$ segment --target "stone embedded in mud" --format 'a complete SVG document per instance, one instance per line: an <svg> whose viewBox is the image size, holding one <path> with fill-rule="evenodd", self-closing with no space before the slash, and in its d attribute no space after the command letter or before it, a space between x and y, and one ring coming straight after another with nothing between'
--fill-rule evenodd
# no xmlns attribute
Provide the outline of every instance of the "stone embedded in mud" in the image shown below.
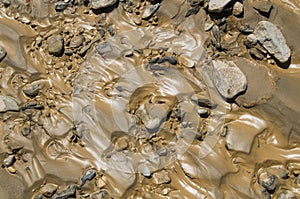
<svg viewBox="0 0 300 199"><path fill-rule="evenodd" d="M232 1L230 0L210 0L208 6L208 11L211 12L215 12L219 13L223 11L224 7L230 3Z"/></svg>
<svg viewBox="0 0 300 199"><path fill-rule="evenodd" d="M57 1L59 2L55 2L54 7L55 5L55 10L59 12L60 11L62 11L66 9L68 5L69 4L63 1Z"/></svg>
<svg viewBox="0 0 300 199"><path fill-rule="evenodd" d="M236 16L237 16L241 15L244 11L244 7L242 3L237 1L234 5L232 10L232 14Z"/></svg>
<svg viewBox="0 0 300 199"><path fill-rule="evenodd" d="M259 174L258 179L258 183L263 187L269 191L274 191L278 184L278 180L276 176L274 175L272 175L266 172L261 172L263 173Z"/></svg>
<svg viewBox="0 0 300 199"><path fill-rule="evenodd" d="M7 167L9 167L13 165L16 160L15 156L13 155L9 155L8 157L3 160L4 165Z"/></svg>
<svg viewBox="0 0 300 199"><path fill-rule="evenodd" d="M229 62L225 62L216 60L217 61L213 61L213 81L217 89L222 96L227 99L230 100L234 98L239 94L245 91L247 87L247 81L246 77L243 73L237 66L236 64L230 61Z"/></svg>
<svg viewBox="0 0 300 199"><path fill-rule="evenodd" d="M58 185L50 183L46 183L48 184L43 185L41 189L40 188L40 192L43 196L47 197L49 197L53 196L53 194L57 191Z"/></svg>
<svg viewBox="0 0 300 199"><path fill-rule="evenodd" d="M82 45L85 39L84 36L80 35L73 37L70 42L70 47L72 48L76 48Z"/></svg>
<svg viewBox="0 0 300 199"><path fill-rule="evenodd" d="M85 185L86 181L91 181L96 175L96 173L94 169L89 169L81 179L81 183L79 187L80 188L81 188Z"/></svg>
<svg viewBox="0 0 300 199"><path fill-rule="evenodd" d="M54 194L52 198L55 199L67 199L73 197L77 198L76 197L76 185L71 185L67 187L68 188L63 191L59 193Z"/></svg>
<svg viewBox="0 0 300 199"><path fill-rule="evenodd" d="M48 52L53 55L56 56L61 56L63 52L64 48L64 41L62 36L60 35L53 35L49 37L47 41L48 45Z"/></svg>
<svg viewBox="0 0 300 199"><path fill-rule="evenodd" d="M297 198L293 192L289 190L284 190L278 194L277 199L297 199Z"/></svg>
<svg viewBox="0 0 300 199"><path fill-rule="evenodd" d="M26 95L30 97L34 97L38 95L41 89L42 90L44 88L45 84L43 81L39 80L38 80L36 81L35 81L23 87L23 91L25 94Z"/></svg>
<svg viewBox="0 0 300 199"><path fill-rule="evenodd" d="M256 26L253 34L254 34L260 44L272 55L279 61L282 63L286 63L290 58L291 54L291 50L290 49L286 43L286 41L282 33L278 27L270 22L266 21L261 21Z"/></svg>
<svg viewBox="0 0 300 199"><path fill-rule="evenodd" d="M10 97L6 96L1 96L0 94L0 114L1 112L14 111L18 111L19 109L19 107L14 99Z"/></svg>
<svg viewBox="0 0 300 199"><path fill-rule="evenodd" d="M4 47L0 46L0 62L6 57L7 53L7 52Z"/></svg>
<svg viewBox="0 0 300 199"><path fill-rule="evenodd" d="M158 185L162 184L166 184L171 182L171 179L168 172L163 170L164 171L157 172L153 174L153 182Z"/></svg>
<svg viewBox="0 0 300 199"><path fill-rule="evenodd" d="M157 4L148 6L144 11L142 15L142 19L147 19L153 16L155 12L159 9L160 5L158 2Z"/></svg>
<svg viewBox="0 0 300 199"><path fill-rule="evenodd" d="M256 0L258 1L254 1L253 4L253 8L262 14L262 15L269 16L273 7L272 3L270 2L268 1L270 0Z"/></svg>
<svg viewBox="0 0 300 199"><path fill-rule="evenodd" d="M117 0L93 0L91 1L92 7L92 9L96 10L105 8L110 7L114 5L119 1Z"/></svg>
<svg viewBox="0 0 300 199"><path fill-rule="evenodd" d="M164 105L162 104L156 104L152 105L146 104L142 104L137 111L137 113L139 116L141 120L147 129L151 131L157 131L162 123L166 120L170 110Z"/></svg>

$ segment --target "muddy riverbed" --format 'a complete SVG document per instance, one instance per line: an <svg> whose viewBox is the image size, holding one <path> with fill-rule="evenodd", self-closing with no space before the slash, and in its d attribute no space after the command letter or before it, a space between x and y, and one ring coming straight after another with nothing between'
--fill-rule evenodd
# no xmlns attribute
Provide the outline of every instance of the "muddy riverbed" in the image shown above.
<svg viewBox="0 0 300 199"><path fill-rule="evenodd" d="M300 197L300 2L295 0L82 0L0 0L0 199L47 198L59 199L76 198L125 198L140 199L144 198L181 199L207 198L250 199L295 199Z"/></svg>

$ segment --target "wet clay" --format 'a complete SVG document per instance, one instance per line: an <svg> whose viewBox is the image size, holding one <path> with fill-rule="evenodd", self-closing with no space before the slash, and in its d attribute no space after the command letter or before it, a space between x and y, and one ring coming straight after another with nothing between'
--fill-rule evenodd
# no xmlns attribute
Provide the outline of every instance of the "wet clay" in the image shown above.
<svg viewBox="0 0 300 199"><path fill-rule="evenodd" d="M228 199L251 198L270 199L300 198L300 135L300 87L300 45L299 36L300 2L296 0L246 0L242 1L174 0L67 0L63 1L45 0L2 0L0 6L0 198L15 199L32 198L36 199L49 198L126 198L130 199L151 198L187 199L196 198Z"/></svg>

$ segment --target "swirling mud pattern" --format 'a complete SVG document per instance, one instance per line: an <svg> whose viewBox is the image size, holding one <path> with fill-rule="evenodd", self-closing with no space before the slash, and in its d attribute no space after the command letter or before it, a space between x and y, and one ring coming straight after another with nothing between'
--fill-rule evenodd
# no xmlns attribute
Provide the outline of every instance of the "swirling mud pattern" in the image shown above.
<svg viewBox="0 0 300 199"><path fill-rule="evenodd" d="M48 198L59 199L78 198L150 199L154 198L169 199L247 199L300 199L300 86L300 4L298 0L63 0L0 0L0 199Z"/></svg>

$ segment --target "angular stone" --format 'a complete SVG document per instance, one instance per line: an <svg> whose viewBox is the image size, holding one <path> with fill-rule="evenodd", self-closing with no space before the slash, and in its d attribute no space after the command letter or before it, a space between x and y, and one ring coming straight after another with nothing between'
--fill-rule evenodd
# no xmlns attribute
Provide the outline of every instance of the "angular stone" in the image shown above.
<svg viewBox="0 0 300 199"><path fill-rule="evenodd" d="M257 24L257 25L253 33L261 45L272 55L279 61L282 63L286 63L289 59L291 55L291 51L287 44L285 39L279 28L275 25L270 22L266 21L262 21Z"/></svg>
<svg viewBox="0 0 300 199"><path fill-rule="evenodd" d="M60 35L52 35L54 36L50 36L47 41L48 45L48 52L51 54L55 56L59 56L62 55L64 48L64 41L62 36Z"/></svg>
<svg viewBox="0 0 300 199"><path fill-rule="evenodd" d="M166 184L172 181L171 180L171 179L168 172L163 170L164 171L157 172L153 174L153 182L158 185L161 184Z"/></svg>
<svg viewBox="0 0 300 199"><path fill-rule="evenodd" d="M0 94L0 112L14 111L18 111L19 109L19 107L14 99L10 97L6 96L1 96Z"/></svg>
<svg viewBox="0 0 300 199"><path fill-rule="evenodd" d="M230 3L232 1L230 0L210 0L208 6L208 11L211 12L215 12L219 13L223 11L224 7Z"/></svg>
<svg viewBox="0 0 300 199"><path fill-rule="evenodd" d="M92 9L98 10L96 9L101 9L113 6L114 5L119 1L117 0L92 0L91 5L92 3Z"/></svg>
<svg viewBox="0 0 300 199"><path fill-rule="evenodd" d="M43 89L45 85L43 81L39 80L38 80L36 81L35 81L23 87L23 91L26 95L30 97L34 97L38 95L41 89Z"/></svg>
<svg viewBox="0 0 300 199"><path fill-rule="evenodd" d="M237 16L241 15L244 11L244 7L242 3L237 1L234 5L232 10L232 14L236 16Z"/></svg>
<svg viewBox="0 0 300 199"><path fill-rule="evenodd" d="M155 12L159 9L160 5L158 2L157 4L148 6L144 11L142 15L142 19L147 19L153 16Z"/></svg>
<svg viewBox="0 0 300 199"><path fill-rule="evenodd" d="M58 186L56 184L48 183L43 186L42 187L40 190L41 194L45 196L46 197L51 197L57 190Z"/></svg>
<svg viewBox="0 0 300 199"><path fill-rule="evenodd" d="M222 96L227 99L232 99L236 97L240 93L245 91L247 86L247 81L246 77L243 73L237 66L236 64L230 61L228 62L217 61L213 61L213 81L217 89Z"/></svg>

